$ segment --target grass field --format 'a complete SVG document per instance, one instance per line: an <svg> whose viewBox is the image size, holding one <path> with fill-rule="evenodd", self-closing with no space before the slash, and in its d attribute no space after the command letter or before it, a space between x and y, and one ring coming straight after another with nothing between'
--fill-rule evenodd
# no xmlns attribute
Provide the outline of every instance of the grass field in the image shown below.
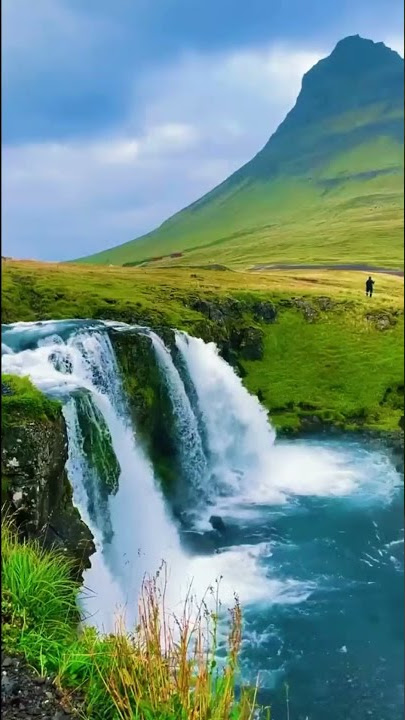
<svg viewBox="0 0 405 720"><path fill-rule="evenodd" d="M403 278L381 274L376 277L375 294L372 300L365 297L364 286L366 274L355 272L311 271L285 271L249 272L182 269L144 269L5 261L3 265L2 322L81 317L113 319L174 327L198 334L210 324L199 312L189 306L197 298L220 302L233 298L248 305L255 300L270 300L278 309L277 323L269 325L257 321L248 312L242 321L263 331L264 353L262 360L241 360L246 372L244 382L249 390L259 394L277 428L288 430L300 429L308 416L316 416L325 422L349 428L362 427L380 430L396 430L403 411ZM318 314L315 322L309 322L298 307L286 308L284 302L299 298L312 305L324 297L332 299L332 307Z"/></svg>

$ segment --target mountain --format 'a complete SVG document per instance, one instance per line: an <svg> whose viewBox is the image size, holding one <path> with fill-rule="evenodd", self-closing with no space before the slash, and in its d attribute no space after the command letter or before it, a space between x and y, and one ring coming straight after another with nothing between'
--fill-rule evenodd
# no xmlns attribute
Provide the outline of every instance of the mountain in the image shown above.
<svg viewBox="0 0 405 720"><path fill-rule="evenodd" d="M166 221L157 229L137 239L81 260L94 263L133 264L163 256L167 262L194 265L212 262L238 267L250 267L258 263L308 263L363 262L395 267L403 267L403 197L404 61L398 54L385 46L355 35L341 40L330 55L316 64L303 78L302 87L295 105L261 151L250 161L209 193ZM167 260L174 253L177 258Z"/></svg>

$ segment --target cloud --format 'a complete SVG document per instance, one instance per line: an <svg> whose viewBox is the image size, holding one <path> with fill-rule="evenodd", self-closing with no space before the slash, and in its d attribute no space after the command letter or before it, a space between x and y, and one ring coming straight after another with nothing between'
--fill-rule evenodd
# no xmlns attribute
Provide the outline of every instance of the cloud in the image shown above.
<svg viewBox="0 0 405 720"><path fill-rule="evenodd" d="M298 94L302 75L322 54L318 52L281 47L208 55L186 54L175 65L149 73L138 87L132 99L133 110L115 133L89 140L33 142L3 147L3 253L17 257L37 257L43 259L67 259L93 252L128 240L154 228L170 215L208 191L259 150L282 119Z"/></svg>

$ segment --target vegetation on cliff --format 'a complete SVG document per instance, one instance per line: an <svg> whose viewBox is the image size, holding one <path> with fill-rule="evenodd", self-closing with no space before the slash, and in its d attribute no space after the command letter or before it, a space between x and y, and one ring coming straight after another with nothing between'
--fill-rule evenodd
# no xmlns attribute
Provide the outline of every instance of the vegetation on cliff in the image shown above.
<svg viewBox="0 0 405 720"><path fill-rule="evenodd" d="M95 720L234 720L250 720L254 717L256 690L239 686L238 658L241 642L241 611L237 602L230 612L228 649L225 661L217 664L217 637L218 605L212 613L204 601L196 608L189 597L177 622L170 622L164 607L164 580L162 587L156 578L145 581L139 601L139 623L131 636L118 627L115 634L103 636L90 627L78 629L80 616L77 604L80 588L72 578L70 562L63 553L44 551L37 542L19 543L10 522L2 522L2 648L10 654L22 654L41 675L53 674L56 683L72 695L72 700L85 717Z"/></svg>
<svg viewBox="0 0 405 720"><path fill-rule="evenodd" d="M34 421L51 422L57 418L61 406L59 402L46 396L35 387L31 382L28 377L19 377L12 375L2 374L2 399L1 408L2 426L5 427L12 425L20 426Z"/></svg>

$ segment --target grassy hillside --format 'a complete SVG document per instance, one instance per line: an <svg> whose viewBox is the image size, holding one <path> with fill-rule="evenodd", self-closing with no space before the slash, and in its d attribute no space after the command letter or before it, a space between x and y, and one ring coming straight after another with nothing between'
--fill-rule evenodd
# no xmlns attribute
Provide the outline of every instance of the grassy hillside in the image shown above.
<svg viewBox="0 0 405 720"><path fill-rule="evenodd" d="M301 429L312 418L348 428L361 427L379 430L396 430L403 411L403 278L380 275L376 278L375 295L371 301L364 296L364 274L356 272L300 271L256 273L240 272L120 268L7 261L3 263L2 322L80 317L106 318L179 328L204 337L221 339L226 332L225 324L210 322L198 309L197 299L224 305L237 299L244 309L242 318L231 319L234 324L257 328L263 336L263 357L259 360L239 360L246 374L243 380L249 390L259 395L277 428L288 430ZM277 311L276 323L268 324L254 316L252 305L258 301L272 302Z"/></svg>
<svg viewBox="0 0 405 720"><path fill-rule="evenodd" d="M361 262L395 268L403 268L403 60L383 45L356 38L348 38L339 44L330 56L316 65L304 78L301 92L295 106L266 145L252 160L204 197L168 220L158 229L138 239L81 260L90 263L121 264L145 262L198 265L212 261L236 268L246 268L259 263L306 262L322 263ZM170 259L171 253L182 255Z"/></svg>

